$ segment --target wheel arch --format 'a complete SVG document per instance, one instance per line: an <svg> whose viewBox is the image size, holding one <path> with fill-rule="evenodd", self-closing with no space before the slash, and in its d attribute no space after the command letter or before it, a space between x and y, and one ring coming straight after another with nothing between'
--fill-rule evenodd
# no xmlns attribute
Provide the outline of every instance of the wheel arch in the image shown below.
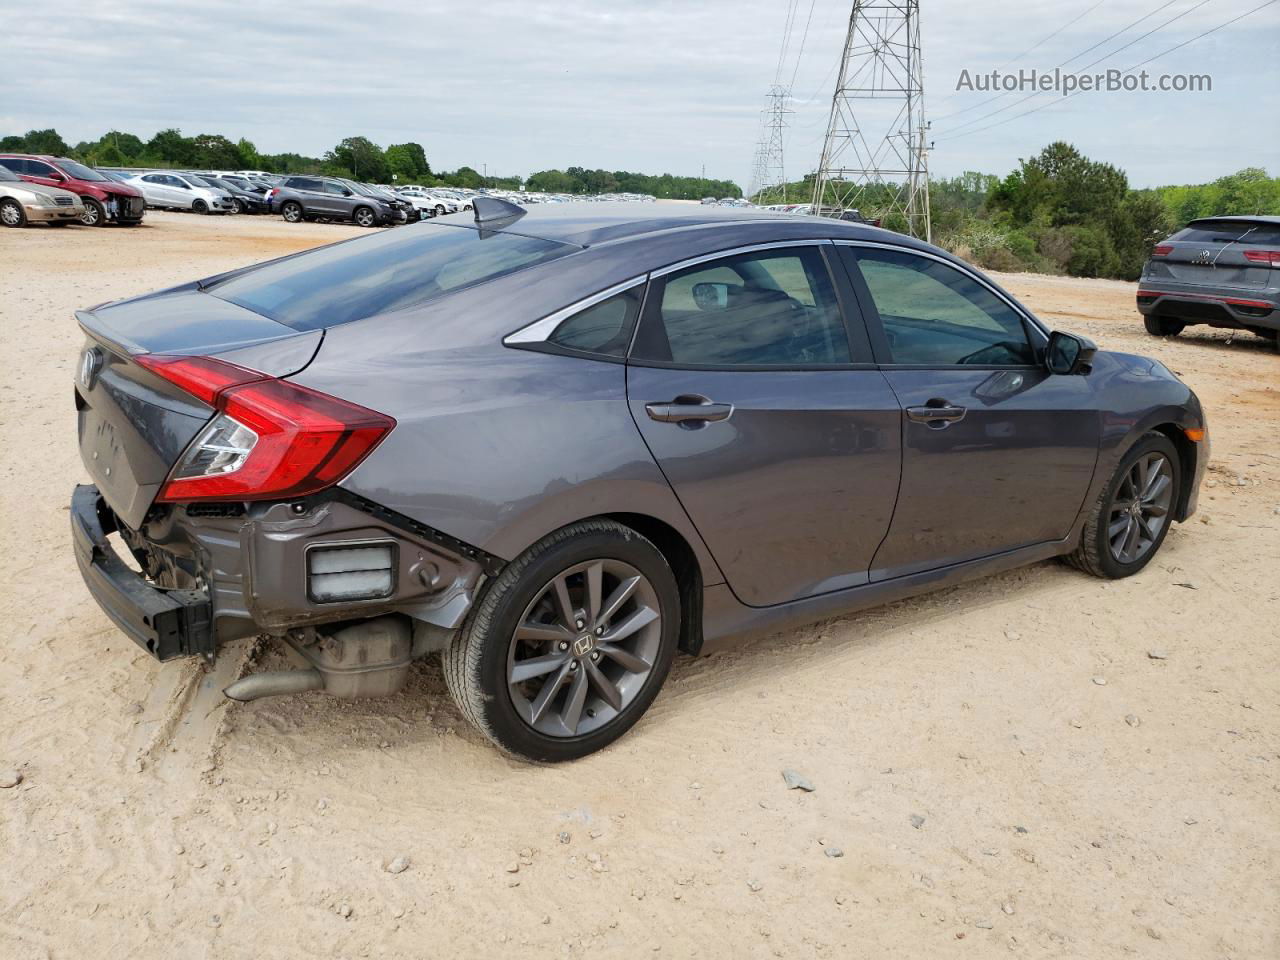
<svg viewBox="0 0 1280 960"><path fill-rule="evenodd" d="M1190 440L1181 426L1171 422L1156 424L1148 432L1160 433L1170 440L1178 454L1180 474L1179 489L1174 511L1174 519L1182 523L1187 517L1190 498L1198 464L1197 459L1200 454L1197 444Z"/></svg>
<svg viewBox="0 0 1280 960"><path fill-rule="evenodd" d="M664 521L646 514L619 512L600 515L601 519L611 520L636 531L654 544L664 556L676 579L681 605L681 624L678 647L682 651L691 655L697 655L702 645L702 608L703 580L702 571L695 549L678 530Z"/></svg>

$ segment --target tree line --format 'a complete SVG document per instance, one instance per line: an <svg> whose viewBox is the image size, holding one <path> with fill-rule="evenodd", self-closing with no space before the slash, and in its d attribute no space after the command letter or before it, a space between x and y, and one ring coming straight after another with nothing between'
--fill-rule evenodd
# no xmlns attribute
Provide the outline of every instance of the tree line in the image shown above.
<svg viewBox="0 0 1280 960"><path fill-rule="evenodd" d="M589 195L614 192L631 192L676 199L741 197L741 189L730 181L618 171L588 170L581 167L541 171L528 178L486 176L468 165L449 171L431 169L423 146L413 141L382 147L363 136L345 138L319 158L294 153L264 154L245 138L234 141L220 134L183 135L179 129L164 129L147 140L126 132L111 130L95 140L69 145L53 128L0 138L0 151L66 156L96 167L171 167L183 169L230 170L250 169L283 174L306 173L336 175L370 183L411 183L433 186L519 190L522 186L535 191Z"/></svg>
<svg viewBox="0 0 1280 960"><path fill-rule="evenodd" d="M1069 143L1054 142L1004 177L970 171L954 178L930 181L930 205L934 243L990 270L1042 272L1136 280L1154 244L1197 217L1236 214L1280 214L1280 180L1257 168L1246 168L1208 184L1132 189L1124 172L1113 165L1090 160ZM897 187L887 184L870 187L860 201L864 215L875 215L878 207L885 206ZM790 202L811 202L814 189L813 174L785 187ZM781 202L781 187L762 192L757 203ZM883 225L894 230L906 226L888 217ZM834 190L824 201L834 203Z"/></svg>

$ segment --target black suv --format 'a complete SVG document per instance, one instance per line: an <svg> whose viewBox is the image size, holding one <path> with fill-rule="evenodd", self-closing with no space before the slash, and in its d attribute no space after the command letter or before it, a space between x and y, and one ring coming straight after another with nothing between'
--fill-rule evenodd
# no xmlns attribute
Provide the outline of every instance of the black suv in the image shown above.
<svg viewBox="0 0 1280 960"><path fill-rule="evenodd" d="M331 177L293 175L288 177L268 193L267 197L272 213L278 213L288 222L319 219L337 219L350 220L358 225L366 227L402 222L401 203L381 197L353 182Z"/></svg>

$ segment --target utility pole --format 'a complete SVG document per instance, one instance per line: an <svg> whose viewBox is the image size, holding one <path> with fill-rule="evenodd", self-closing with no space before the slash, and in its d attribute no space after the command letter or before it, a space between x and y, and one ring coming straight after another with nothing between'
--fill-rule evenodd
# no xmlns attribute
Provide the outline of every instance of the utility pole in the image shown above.
<svg viewBox="0 0 1280 960"><path fill-rule="evenodd" d="M927 155L919 13L919 0L854 0L813 194L814 212L837 216L845 210L857 209L913 236L927 240L931 238Z"/></svg>

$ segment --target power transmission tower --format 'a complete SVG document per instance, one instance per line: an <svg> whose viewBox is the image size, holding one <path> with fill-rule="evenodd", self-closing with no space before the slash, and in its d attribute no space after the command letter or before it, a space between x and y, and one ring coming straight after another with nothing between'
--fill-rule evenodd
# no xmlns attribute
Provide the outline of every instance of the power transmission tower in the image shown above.
<svg viewBox="0 0 1280 960"><path fill-rule="evenodd" d="M858 209L867 216L879 216L889 226L901 218L908 234L929 240L931 232L920 32L919 0L854 0L813 195L814 211L837 215L843 210Z"/></svg>
<svg viewBox="0 0 1280 960"><path fill-rule="evenodd" d="M785 191L784 132L789 125L787 119L794 111L789 108L790 90L782 85L774 83L767 96L766 119L766 134L762 144L761 170L762 188L780 186L782 190L782 202L786 201Z"/></svg>

